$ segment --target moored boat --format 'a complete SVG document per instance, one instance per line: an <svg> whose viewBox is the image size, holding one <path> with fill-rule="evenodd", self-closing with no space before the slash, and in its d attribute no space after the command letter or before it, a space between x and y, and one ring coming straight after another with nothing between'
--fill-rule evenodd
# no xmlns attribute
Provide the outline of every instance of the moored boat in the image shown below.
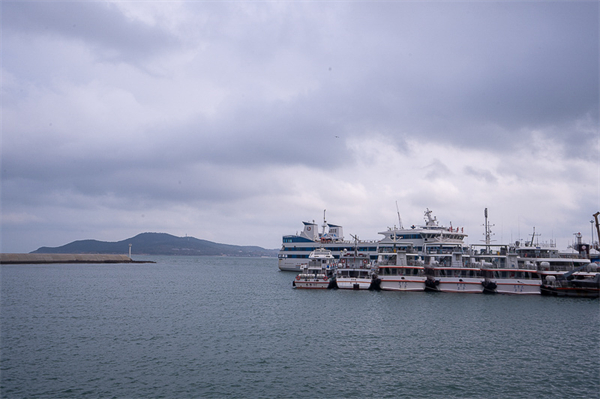
<svg viewBox="0 0 600 399"><path fill-rule="evenodd" d="M468 250L463 241L466 236L462 228L440 226L436 217L432 216L432 211L428 209L424 212L425 225L419 226L413 225L409 228L404 228L399 217L399 226L379 233L385 236L379 243L378 249L379 257L378 263L381 288L387 290L416 291L425 290L427 279L424 266L430 261L430 266L439 266L441 260L447 257L449 258L454 251L462 252ZM431 284L436 284L434 279Z"/></svg>
<svg viewBox="0 0 600 399"><path fill-rule="evenodd" d="M332 288L335 283L334 277L335 263L334 264L335 259L331 253L332 252L322 248L318 248L310 254L308 263L302 264L301 267L301 273L296 276L292 284L295 288L306 289L323 289Z"/></svg>
<svg viewBox="0 0 600 399"><path fill-rule="evenodd" d="M384 247L379 254L377 264L381 290L396 291L423 291L425 288L425 283L426 277L424 273L424 263L419 254L412 251L408 252L400 250L400 251L395 250L390 252Z"/></svg>
<svg viewBox="0 0 600 399"><path fill-rule="evenodd" d="M379 285L379 280L375 269L367 254L359 253L356 248L353 252L344 251L340 256L336 269L335 278L336 284L339 289L349 289L358 290L377 289Z"/></svg>
<svg viewBox="0 0 600 399"><path fill-rule="evenodd" d="M525 295L539 295L542 281L535 265L531 263L518 263L518 256L514 250L514 247L503 245L481 245L480 249L478 245L472 245L473 251L470 257L471 262L471 266L480 268L482 274L483 280L484 293L512 294Z"/></svg>
<svg viewBox="0 0 600 399"><path fill-rule="evenodd" d="M425 289L428 291L447 292L464 293L483 293L483 281L480 268L468 265L463 259L463 252L458 249L451 254L437 255L430 255L426 258L425 271L427 278L425 282Z"/></svg>
<svg viewBox="0 0 600 399"><path fill-rule="evenodd" d="M541 287L541 294L545 295L575 297L596 298L600 298L600 273L598 273L598 265L595 263L589 265L590 272L582 271L589 266L584 266L559 275L547 275Z"/></svg>
<svg viewBox="0 0 600 399"><path fill-rule="evenodd" d="M488 220L488 211L486 207L484 212L485 220L485 244L471 244L470 259L471 266L480 268L483 278L482 284L484 288L483 293L489 293L528 295L539 295L542 281L535 264L528 262L519 262L519 256L514 245L491 244L491 239L492 235L491 226Z"/></svg>

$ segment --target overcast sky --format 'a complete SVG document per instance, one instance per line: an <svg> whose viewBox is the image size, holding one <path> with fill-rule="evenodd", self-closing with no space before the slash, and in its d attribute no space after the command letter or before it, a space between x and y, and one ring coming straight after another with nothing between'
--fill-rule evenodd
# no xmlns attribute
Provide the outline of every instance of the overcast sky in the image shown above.
<svg viewBox="0 0 600 399"><path fill-rule="evenodd" d="M534 226L541 242L553 239L565 249L579 230L589 242L592 214L600 209L599 49L599 2L453 2L355 1L213 2L191 1L106 2L1 1L2 116L1 167L1 252L30 252L41 246L59 246L78 239L122 240L142 232L162 232L224 243L279 248L282 236L302 230L302 220L321 222L326 208L328 222L344 226L345 235L356 234L362 239L381 239L377 233L398 224L396 201L404 225L422 224L424 210L429 207L443 224L463 227L471 244L483 240L483 209L488 208L497 243L530 238Z"/></svg>

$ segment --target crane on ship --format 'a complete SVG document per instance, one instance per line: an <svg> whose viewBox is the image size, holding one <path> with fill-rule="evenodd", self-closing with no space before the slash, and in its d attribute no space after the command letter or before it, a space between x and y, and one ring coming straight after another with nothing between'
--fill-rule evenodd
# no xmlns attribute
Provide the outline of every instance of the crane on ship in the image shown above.
<svg viewBox="0 0 600 399"><path fill-rule="evenodd" d="M599 218L600 212L596 212L593 216L595 220L595 224L597 232L598 242L599 243L596 247L596 249L600 250L600 227ZM593 241L593 237L592 240ZM593 246L593 242L592 243Z"/></svg>

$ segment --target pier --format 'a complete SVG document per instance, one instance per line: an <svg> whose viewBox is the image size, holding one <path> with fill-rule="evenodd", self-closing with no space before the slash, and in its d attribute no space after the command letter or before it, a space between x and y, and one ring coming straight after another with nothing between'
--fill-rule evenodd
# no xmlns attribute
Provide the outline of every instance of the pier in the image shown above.
<svg viewBox="0 0 600 399"><path fill-rule="evenodd" d="M135 261L130 257L126 255L110 254L47 254L17 253L13 254L8 253L4 254L0 254L0 264L81 264L121 263L156 263L152 261Z"/></svg>

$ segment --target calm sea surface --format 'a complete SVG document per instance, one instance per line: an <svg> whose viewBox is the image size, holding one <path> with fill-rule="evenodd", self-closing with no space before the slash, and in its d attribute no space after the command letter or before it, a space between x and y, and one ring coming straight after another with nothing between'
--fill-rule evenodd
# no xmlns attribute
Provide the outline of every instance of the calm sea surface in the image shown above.
<svg viewBox="0 0 600 399"><path fill-rule="evenodd" d="M5 265L1 266L0 391L1 398L161 398L282 397L307 398L321 397L502 398L600 398L600 301L587 299L430 293L409 293L327 290L320 292L292 289L293 273L278 271L276 259L181 257L144 257L158 262L154 264L111 265Z"/></svg>

